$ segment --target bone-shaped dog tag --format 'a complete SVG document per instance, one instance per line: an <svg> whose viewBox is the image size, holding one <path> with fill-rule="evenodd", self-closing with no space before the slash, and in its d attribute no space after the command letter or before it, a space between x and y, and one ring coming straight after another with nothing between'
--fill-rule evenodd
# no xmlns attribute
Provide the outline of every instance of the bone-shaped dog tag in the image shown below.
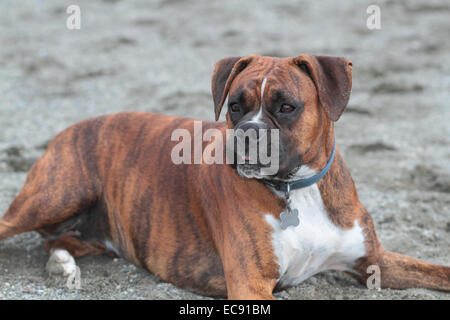
<svg viewBox="0 0 450 320"><path fill-rule="evenodd" d="M281 223L281 227L284 231L287 227L291 226L295 226L294 227L299 225L298 210L296 209L291 210L290 208L286 208L288 209L286 211L281 213L280 216Z"/></svg>

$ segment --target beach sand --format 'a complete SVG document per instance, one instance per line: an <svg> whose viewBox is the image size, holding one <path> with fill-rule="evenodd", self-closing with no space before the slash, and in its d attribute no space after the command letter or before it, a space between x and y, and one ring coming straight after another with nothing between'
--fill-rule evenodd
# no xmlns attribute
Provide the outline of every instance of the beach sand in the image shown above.
<svg viewBox="0 0 450 320"><path fill-rule="evenodd" d="M355 181L361 201L372 215L380 240L387 249L414 256L433 263L450 265L450 43L448 39L450 8L447 1L376 1L381 9L381 30L369 30L366 25L368 1L286 1L126 1L122 0L28 1L2 0L0 4L0 215L4 212L23 185L28 169L44 151L49 140L69 125L90 117L123 111L149 111L213 120L214 116L210 85L214 62L224 57L257 54L275 56L294 56L304 53L345 57L353 62L353 93L346 111L336 125L339 147ZM123 260L100 256L79 258L77 262L81 269L82 290L68 290L63 279L48 277L45 271L47 257L40 235L33 232L15 236L0 242L0 299L206 299L161 281L154 275ZM449 299L449 293L420 289L396 290L368 290L343 272L325 272L275 296L280 299ZM66 29L66 7L77 3L81 9L81 30Z"/></svg>

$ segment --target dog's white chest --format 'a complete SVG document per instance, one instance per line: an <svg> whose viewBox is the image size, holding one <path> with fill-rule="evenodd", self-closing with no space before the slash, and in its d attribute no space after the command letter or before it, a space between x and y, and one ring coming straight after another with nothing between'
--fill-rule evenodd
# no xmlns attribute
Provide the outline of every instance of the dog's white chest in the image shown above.
<svg viewBox="0 0 450 320"><path fill-rule="evenodd" d="M292 207L298 209L300 222L298 226L290 226L284 230L280 227L280 221L271 215L266 215L266 220L273 228L272 240L275 254L278 259L280 275L279 281L282 286L295 285L305 280L316 273L327 270L349 270L357 259L365 255L364 238L362 230L356 220L353 228L349 230L343 230L333 224L327 215L318 187L315 184L307 188L291 191Z"/></svg>

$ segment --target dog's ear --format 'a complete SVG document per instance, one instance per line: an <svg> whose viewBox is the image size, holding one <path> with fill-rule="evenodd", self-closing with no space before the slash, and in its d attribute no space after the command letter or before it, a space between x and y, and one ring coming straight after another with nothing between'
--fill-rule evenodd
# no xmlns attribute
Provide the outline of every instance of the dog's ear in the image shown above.
<svg viewBox="0 0 450 320"><path fill-rule="evenodd" d="M337 121L343 112L349 100L352 87L352 62L344 58L323 56L314 56L303 54L293 59L294 63L309 74L315 84L319 100L326 113L330 120Z"/></svg>
<svg viewBox="0 0 450 320"><path fill-rule="evenodd" d="M252 58L250 55L246 57L230 57L222 59L215 63L215 69L212 76L212 93L214 102L215 112L215 117L216 121L219 119L220 113L228 93L230 85L236 76L248 65Z"/></svg>

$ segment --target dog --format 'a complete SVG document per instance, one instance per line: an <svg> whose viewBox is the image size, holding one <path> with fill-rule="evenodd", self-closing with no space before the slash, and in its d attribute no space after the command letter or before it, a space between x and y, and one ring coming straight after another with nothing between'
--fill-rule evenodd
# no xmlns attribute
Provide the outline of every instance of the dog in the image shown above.
<svg viewBox="0 0 450 320"><path fill-rule="evenodd" d="M370 275L367 271L370 266L379 267L381 287L399 289L418 287L450 291L450 267L430 264L410 257L385 250L378 240L371 217L359 200L352 178L340 154L335 137L334 122L338 120L348 103L352 86L352 63L343 58L302 54L294 58L278 58L255 55L225 58L217 62L212 77L212 90L216 122L202 122L203 128L218 130L225 135L228 129L277 131L279 136L278 169L274 174L262 175L262 163L249 163L249 156L233 154L244 162L231 164L175 164L170 157L177 142L172 139L173 131L181 128L195 137L194 119L139 112L127 112L85 120L66 129L51 141L45 153L30 169L23 188L0 220L0 240L19 233L36 230L46 239L45 246L48 253L77 257L89 254L115 254L149 270L164 280L204 295L234 299L273 299L273 292L298 284L316 273L327 270L344 270L365 284ZM203 149L212 146L224 148L224 142L218 140L201 142ZM226 99L228 109L225 122L217 122Z"/></svg>

